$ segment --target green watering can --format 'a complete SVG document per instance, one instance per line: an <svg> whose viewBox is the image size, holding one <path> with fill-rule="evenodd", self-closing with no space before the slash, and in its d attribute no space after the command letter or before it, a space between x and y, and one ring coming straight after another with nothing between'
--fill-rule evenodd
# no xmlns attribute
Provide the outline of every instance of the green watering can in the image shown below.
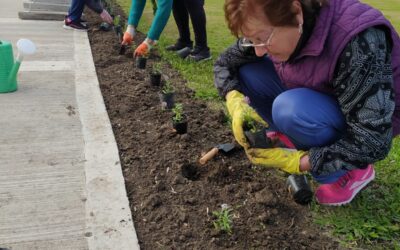
<svg viewBox="0 0 400 250"><path fill-rule="evenodd" d="M0 93L12 92L17 90L17 73L24 56L29 55L34 53L36 49L34 43L27 39L21 39L17 41L18 54L14 63L12 46L11 43L0 39Z"/></svg>

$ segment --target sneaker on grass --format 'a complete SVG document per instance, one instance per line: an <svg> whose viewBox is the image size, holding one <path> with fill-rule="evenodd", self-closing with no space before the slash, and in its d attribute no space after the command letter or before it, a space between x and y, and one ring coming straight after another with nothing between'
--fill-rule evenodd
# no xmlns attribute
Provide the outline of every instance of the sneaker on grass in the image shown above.
<svg viewBox="0 0 400 250"><path fill-rule="evenodd" d="M208 47L202 48L196 46L192 51L188 57L190 61L191 60L192 60L196 62L208 60L212 58L210 52L210 51Z"/></svg>
<svg viewBox="0 0 400 250"><path fill-rule="evenodd" d="M192 43L183 43L178 40L175 44L167 46L166 49L168 51L178 51L183 49L187 47L190 47L188 48L192 49Z"/></svg>
<svg viewBox="0 0 400 250"><path fill-rule="evenodd" d="M69 18L65 18L64 23L63 29L75 30L84 32L88 30L87 26L82 23L78 20L74 21Z"/></svg>
<svg viewBox="0 0 400 250"><path fill-rule="evenodd" d="M346 204L350 203L353 199L360 191L364 187L375 178L375 173L372 163L365 169L356 169L349 171L335 182L333 183L320 185L317 189L315 195L317 202L323 205L330 205L337 206Z"/></svg>

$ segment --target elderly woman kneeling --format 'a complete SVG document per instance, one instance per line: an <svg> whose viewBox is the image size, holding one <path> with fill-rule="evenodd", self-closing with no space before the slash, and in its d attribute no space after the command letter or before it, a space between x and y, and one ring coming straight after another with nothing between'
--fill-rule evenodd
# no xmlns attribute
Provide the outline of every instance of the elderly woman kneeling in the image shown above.
<svg viewBox="0 0 400 250"><path fill-rule="evenodd" d="M229 28L239 40L220 55L214 66L215 83L220 95L226 99L226 105L231 116L233 133L238 143L242 145L252 163L280 169L289 173L310 172L320 185L315 194L318 203L329 205L340 205L349 203L361 189L374 179L375 173L372 163L385 158L390 150L392 137L400 133L400 38L388 20L377 10L356 0L226 0L224 8ZM268 124L268 137L279 145L264 149L250 147L243 131L244 120L250 118L255 121Z"/></svg>

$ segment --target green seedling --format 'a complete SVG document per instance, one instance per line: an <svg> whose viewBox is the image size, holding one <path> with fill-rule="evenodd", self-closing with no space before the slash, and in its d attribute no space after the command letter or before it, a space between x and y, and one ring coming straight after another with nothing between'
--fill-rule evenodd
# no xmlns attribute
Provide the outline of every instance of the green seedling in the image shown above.
<svg viewBox="0 0 400 250"><path fill-rule="evenodd" d="M232 234L232 213L231 215L232 209L227 208L223 208L219 211L213 211L212 213L216 218L213 222L214 228L219 231L225 232L229 234Z"/></svg>
<svg viewBox="0 0 400 250"><path fill-rule="evenodd" d="M174 92L174 88L171 83L171 82L167 80L163 86L161 91L162 91L163 94L169 94Z"/></svg>
<svg viewBox="0 0 400 250"><path fill-rule="evenodd" d="M121 43L123 39L124 31L125 31L127 27L126 23L125 23L120 20L119 21L118 20L119 24L120 25L115 26L115 30L117 34L119 41L119 43ZM126 50L126 46L122 46L125 47L124 49ZM123 55L125 53L124 51ZM116 16L119 17L121 16Z"/></svg>
<svg viewBox="0 0 400 250"><path fill-rule="evenodd" d="M155 63L153 64L152 73L155 74L161 74L162 63L160 62Z"/></svg>
<svg viewBox="0 0 400 250"><path fill-rule="evenodd" d="M174 114L172 118L175 123L179 123L182 122L183 118L184 118L183 115L183 105L180 103L176 103L174 107L173 109L172 107L172 110L173 114Z"/></svg>
<svg viewBox="0 0 400 250"><path fill-rule="evenodd" d="M118 15L114 18L113 22L114 26L120 26L120 15Z"/></svg>
<svg viewBox="0 0 400 250"><path fill-rule="evenodd" d="M243 119L244 119L243 127L245 136L247 140L251 147L258 148L267 148L279 146L280 147L285 147L285 145L278 140L276 140L272 141L271 139L266 136L266 128L264 124L260 121L256 121L254 118L254 114L250 114L255 111L251 110L247 110L244 115Z"/></svg>
<svg viewBox="0 0 400 250"><path fill-rule="evenodd" d="M247 111L244 115L244 129L253 133L257 132L260 128L259 129L260 124L255 121L251 116L250 113L252 111Z"/></svg>

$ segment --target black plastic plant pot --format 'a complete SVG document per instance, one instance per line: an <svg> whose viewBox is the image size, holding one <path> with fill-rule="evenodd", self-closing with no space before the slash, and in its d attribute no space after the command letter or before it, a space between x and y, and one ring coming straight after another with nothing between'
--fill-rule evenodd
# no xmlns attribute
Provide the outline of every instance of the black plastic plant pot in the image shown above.
<svg viewBox="0 0 400 250"><path fill-rule="evenodd" d="M146 67L147 58L145 57L136 57L136 67L140 69L145 69Z"/></svg>
<svg viewBox="0 0 400 250"><path fill-rule="evenodd" d="M120 44L123 40L123 32L121 32L117 34Z"/></svg>
<svg viewBox="0 0 400 250"><path fill-rule="evenodd" d="M187 132L188 122L185 117L185 119L179 122L172 121L173 127L176 131L177 134L186 134Z"/></svg>
<svg viewBox="0 0 400 250"><path fill-rule="evenodd" d="M119 55L124 55L126 51L127 45L122 45L120 46Z"/></svg>
<svg viewBox="0 0 400 250"><path fill-rule="evenodd" d="M269 148L273 147L271 140L266 136L266 129L264 128L255 132L247 131L244 132L247 139L249 143L251 148Z"/></svg>
<svg viewBox="0 0 400 250"><path fill-rule="evenodd" d="M111 30L112 29L112 25L106 22L102 22L99 28L101 30L107 32Z"/></svg>
<svg viewBox="0 0 400 250"><path fill-rule="evenodd" d="M122 29L120 25L116 25L115 27L114 25L114 30L117 36L120 37L121 32L122 34Z"/></svg>
<svg viewBox="0 0 400 250"><path fill-rule="evenodd" d="M163 109L171 109L173 108L175 104L174 99L174 93L161 93L163 92L159 93L160 100L162 108Z"/></svg>
<svg viewBox="0 0 400 250"><path fill-rule="evenodd" d="M159 73L150 73L150 82L152 86L160 86L161 80L161 74Z"/></svg>
<svg viewBox="0 0 400 250"><path fill-rule="evenodd" d="M296 203L303 205L310 203L313 197L313 193L309 184L306 176L304 175L293 175L295 174L288 176L287 183L288 189Z"/></svg>

